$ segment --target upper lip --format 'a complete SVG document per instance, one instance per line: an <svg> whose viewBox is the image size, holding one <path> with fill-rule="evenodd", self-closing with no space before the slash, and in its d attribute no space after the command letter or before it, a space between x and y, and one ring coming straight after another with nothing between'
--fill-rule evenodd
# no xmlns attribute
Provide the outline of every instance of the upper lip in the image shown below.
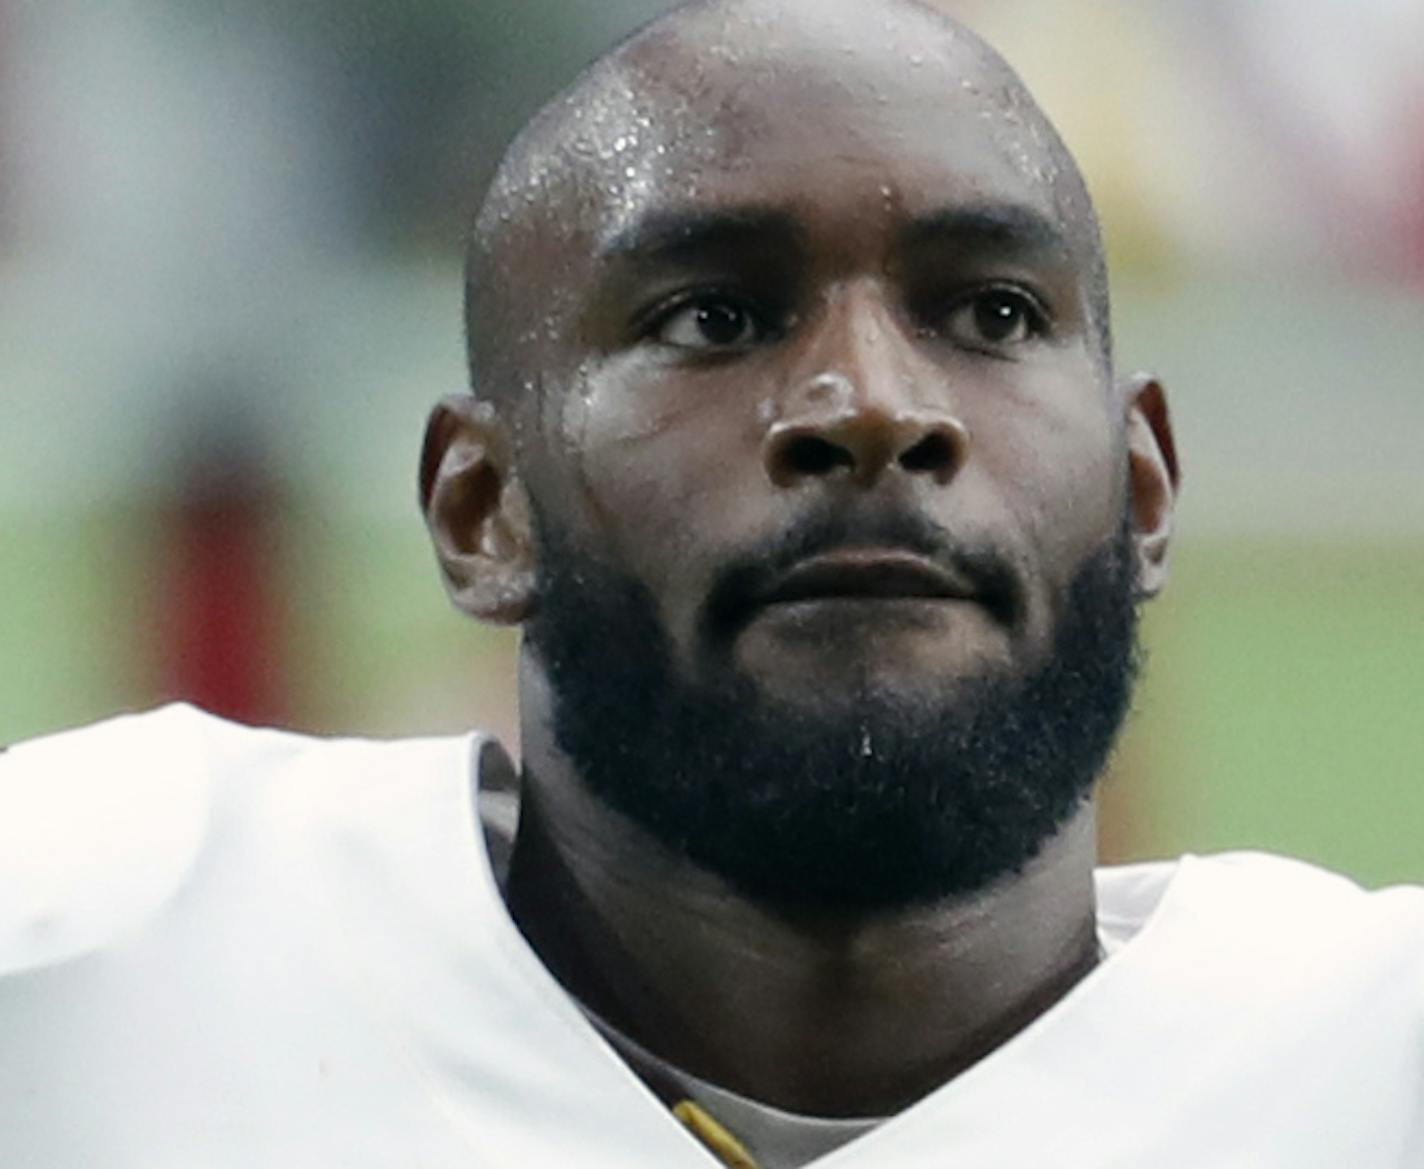
<svg viewBox="0 0 1424 1169"><path fill-rule="evenodd" d="M971 599L977 592L961 574L909 552L881 549L854 549L813 557L799 563L774 581L759 599L762 604L787 603L821 598L856 597L889 599L908 598Z"/></svg>

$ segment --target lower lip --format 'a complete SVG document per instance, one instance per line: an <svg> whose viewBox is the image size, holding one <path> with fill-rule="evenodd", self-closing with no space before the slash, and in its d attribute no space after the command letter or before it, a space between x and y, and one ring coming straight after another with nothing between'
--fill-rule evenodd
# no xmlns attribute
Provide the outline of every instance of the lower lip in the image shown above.
<svg viewBox="0 0 1424 1169"><path fill-rule="evenodd" d="M933 597L914 595L889 596L877 595L825 595L785 601L774 601L762 607L762 612L769 613L819 609L838 610L879 610L892 611L909 609L918 611L929 610L938 611L976 603L966 598Z"/></svg>
<svg viewBox="0 0 1424 1169"><path fill-rule="evenodd" d="M792 604L825 601L885 602L907 601L931 603L961 603L974 598L944 593L903 593L867 591L861 592L836 593L832 592L809 594L804 596L785 599L774 598L768 604Z"/></svg>

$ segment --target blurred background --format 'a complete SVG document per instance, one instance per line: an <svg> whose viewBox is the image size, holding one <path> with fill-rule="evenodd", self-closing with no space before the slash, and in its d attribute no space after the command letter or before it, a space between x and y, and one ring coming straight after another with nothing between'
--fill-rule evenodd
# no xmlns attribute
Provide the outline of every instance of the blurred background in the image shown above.
<svg viewBox="0 0 1424 1169"><path fill-rule="evenodd" d="M439 394L462 388L459 255L466 218L504 140L586 61L668 4L645 0L115 0L0 0L0 744L182 695L231 716L326 732L397 734L491 726L513 739L513 636L462 622L447 606L414 504L414 464L426 408ZM1121 367L1153 367L1171 389L1185 477L1173 585L1149 615L1149 677L1107 789L1104 852L1116 859L1247 845L1303 854L1375 883L1424 878L1424 6L1413 0L942 1L991 38L1024 73L1084 166L1106 222Z"/></svg>

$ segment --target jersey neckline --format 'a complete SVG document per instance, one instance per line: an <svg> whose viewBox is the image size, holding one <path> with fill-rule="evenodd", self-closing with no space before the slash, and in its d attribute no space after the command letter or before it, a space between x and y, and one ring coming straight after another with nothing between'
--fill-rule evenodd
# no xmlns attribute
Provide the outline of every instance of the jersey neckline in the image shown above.
<svg viewBox="0 0 1424 1169"><path fill-rule="evenodd" d="M1189 854L1177 860L1101 868L1094 873L1100 935L1109 939L1106 957L1051 1008L969 1068L863 1134L805 1166L809 1169L866 1169L877 1164L877 1149L928 1123L946 1100L974 1092L987 1082L1001 1078L1005 1067L1033 1058L1037 1049L1053 1045L1055 1035L1089 1004L1104 995L1132 971L1134 957L1167 918L1196 859ZM460 781L465 787L469 858L476 888L490 911L478 916L500 952L521 971L531 992L550 1013L558 1016L577 1043L599 1055L625 1094L629 1094L684 1140L690 1154L689 1167L721 1164L682 1124L641 1078L537 955L508 912L483 808L487 795L517 799L518 774L503 746L490 736L477 733L467 736ZM1126 906L1103 908L1104 893L1113 894L1113 885L1124 885Z"/></svg>

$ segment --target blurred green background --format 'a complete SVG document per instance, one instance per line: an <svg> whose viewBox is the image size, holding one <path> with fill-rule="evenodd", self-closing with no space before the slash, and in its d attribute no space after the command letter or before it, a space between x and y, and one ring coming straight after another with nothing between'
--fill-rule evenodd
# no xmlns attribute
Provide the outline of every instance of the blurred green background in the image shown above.
<svg viewBox="0 0 1424 1169"><path fill-rule="evenodd" d="M290 7L265 0L131 0L117 5L0 3L0 743L184 695L241 715L319 731L395 734L489 726L514 739L513 636L465 624L446 605L414 505L414 465L425 411L436 396L462 386L459 255L464 222L505 138L583 63L667 4L328 0ZM1172 587L1148 617L1149 674L1105 793L1104 854L1114 859L1243 846L1283 850L1340 868L1371 884L1424 878L1424 459L1424 5L1209 0L941 2L987 34L1025 74L1084 165L1106 223L1121 367L1156 369L1170 389L1186 477Z"/></svg>

